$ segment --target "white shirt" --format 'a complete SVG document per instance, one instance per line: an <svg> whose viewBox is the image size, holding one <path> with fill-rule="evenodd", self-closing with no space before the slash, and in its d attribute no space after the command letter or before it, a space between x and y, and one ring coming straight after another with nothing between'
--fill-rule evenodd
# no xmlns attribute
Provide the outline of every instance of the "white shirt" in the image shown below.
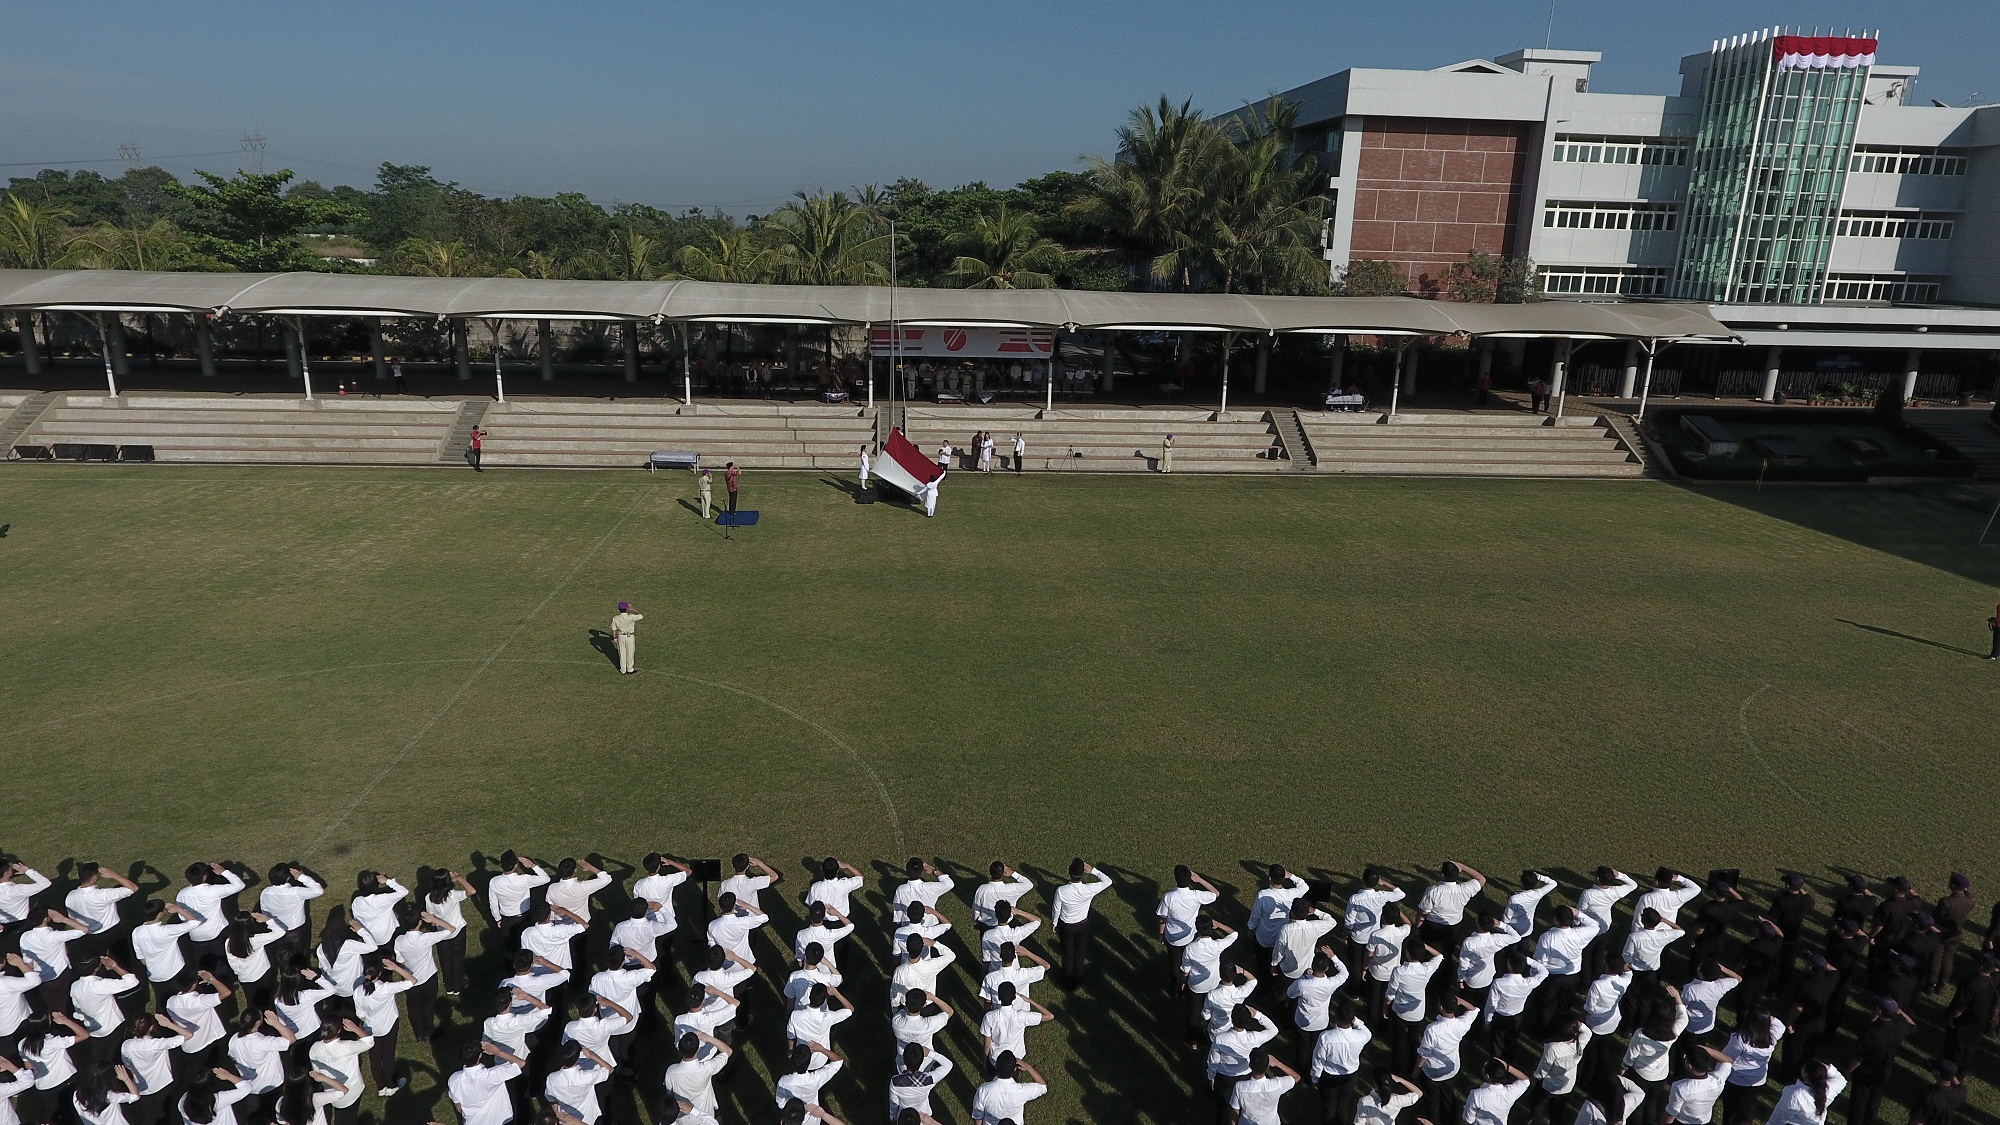
<svg viewBox="0 0 2000 1125"><path fill-rule="evenodd" d="M1358 1101L1355 1118L1355 1125L1393 1125L1402 1112L1422 1098L1419 1093L1400 1089L1383 1102L1372 1089Z"/></svg>
<svg viewBox="0 0 2000 1125"><path fill-rule="evenodd" d="M612 949L631 949L645 955L648 960L658 960L658 940L676 928L670 917L663 921L661 917L664 911L655 911L642 917L634 918L629 917L619 922L613 927L609 943Z"/></svg>
<svg viewBox="0 0 2000 1125"><path fill-rule="evenodd" d="M1455 926L1462 922L1467 904L1481 893L1484 884L1475 879L1467 879L1456 882L1431 884L1423 895L1418 907L1427 921L1443 926Z"/></svg>
<svg viewBox="0 0 2000 1125"><path fill-rule="evenodd" d="M1259 891L1252 904L1249 915L1249 926L1256 941L1267 949L1273 947L1281 930L1289 920L1291 906L1308 890L1305 881L1297 875L1289 875L1285 883L1277 887L1267 887Z"/></svg>
<svg viewBox="0 0 2000 1125"><path fill-rule="evenodd" d="M1827 1115L1815 1109L1815 1095L1812 1088L1801 1082L1795 1082L1783 1088L1775 1107L1767 1120L1767 1125L1824 1125ZM1829 1066L1826 1103L1829 1110L1848 1084L1848 1079L1835 1067Z"/></svg>
<svg viewBox="0 0 2000 1125"><path fill-rule="evenodd" d="M892 895L892 914L895 919L906 918L908 907L913 903L920 903L929 908L934 908L941 897L955 887L954 879L948 874L940 874L933 878L910 879L898 885Z"/></svg>
<svg viewBox="0 0 2000 1125"><path fill-rule="evenodd" d="M285 1059L289 1046L282 1036L261 1030L253 1034L237 1034L229 1039L228 1054L246 1080L244 1085L250 1087L253 1093L262 1094L281 1088L285 1079Z"/></svg>
<svg viewBox="0 0 2000 1125"><path fill-rule="evenodd" d="M259 911L274 919L286 930L296 929L306 924L306 902L324 894L324 886L310 876L300 874L297 878L297 884L274 884L264 887L259 894Z"/></svg>
<svg viewBox="0 0 2000 1125"><path fill-rule="evenodd" d="M689 879L688 873L675 868L663 868L660 873L646 876L635 881L632 891L632 898L657 904L652 913L656 921L667 926L667 933L678 927L674 901L674 890Z"/></svg>
<svg viewBox="0 0 2000 1125"><path fill-rule="evenodd" d="M936 1034L948 1024L950 1017L941 1010L932 1015L913 1015L905 1009L899 1009L892 1018L891 1024L892 1034L899 1048L912 1043L920 1045L928 1050L933 1048Z"/></svg>
<svg viewBox="0 0 2000 1125"><path fill-rule="evenodd" d="M815 903L824 903L830 910L844 917L851 916L851 896L864 885L865 879L858 875L818 879L808 887L804 900L808 908Z"/></svg>
<svg viewBox="0 0 2000 1125"><path fill-rule="evenodd" d="M1272 945L1272 963L1284 977L1295 979L1308 972L1318 948L1337 923L1336 919L1322 911L1313 915L1288 921L1278 932L1276 940Z"/></svg>
<svg viewBox="0 0 2000 1125"><path fill-rule="evenodd" d="M319 1040L313 1043L307 1054L311 1062L335 1077L347 1088L345 1093L337 1095L329 1104L336 1108L345 1108L354 1104L363 1093L364 1079L360 1062L374 1044L373 1036L365 1035L355 1039Z"/></svg>
<svg viewBox="0 0 2000 1125"><path fill-rule="evenodd" d="M358 1020L372 1036L388 1035L394 1030L398 1017L397 995L414 987L414 982L398 978L394 980L378 980L372 989L357 989L353 998Z"/></svg>
<svg viewBox="0 0 2000 1125"><path fill-rule="evenodd" d="M975 889L972 905L973 920L977 926L990 927L997 923L994 908L1000 901L1018 905L1023 897L1034 890L1034 882L1025 875L1017 871L1007 880L986 882Z"/></svg>
<svg viewBox="0 0 2000 1125"><path fill-rule="evenodd" d="M1349 974L1343 962L1335 961L1329 975L1322 977L1308 973L1292 981L1285 994L1295 1001L1294 1021L1299 1030L1316 1033L1329 1027L1331 1003L1335 994L1346 981Z"/></svg>
<svg viewBox="0 0 2000 1125"><path fill-rule="evenodd" d="M1671 1072L1671 1049L1687 1026L1688 1016L1684 1005L1677 1002L1671 1037L1664 1041L1656 1040L1648 1035L1644 1029L1635 1029L1632 1033L1623 1064L1643 1080L1654 1083L1665 1081Z"/></svg>
<svg viewBox="0 0 2000 1125"><path fill-rule="evenodd" d="M1407 895L1401 888L1365 889L1355 892L1348 900L1344 916L1344 923L1352 941L1367 944L1381 923L1382 910L1385 905L1403 900Z"/></svg>
<svg viewBox="0 0 2000 1125"><path fill-rule="evenodd" d="M1194 887L1177 887L1164 894L1156 910L1156 916L1164 923L1163 940L1172 947L1184 947L1194 940L1196 920L1203 907L1216 901L1219 896L1214 892Z"/></svg>
<svg viewBox="0 0 2000 1125"><path fill-rule="evenodd" d="M286 936L286 930L274 916L268 920L263 931L252 933L249 937L250 952L247 956L239 957L225 944L225 957L237 980L242 983L254 983L261 980L270 973L271 969L268 953L268 945Z"/></svg>
<svg viewBox="0 0 2000 1125"><path fill-rule="evenodd" d="M182 1051L190 1054L203 1051L225 1037L226 1029L219 1015L221 998L219 994L196 989L171 995L166 1002L166 1012L193 1033L177 1045Z"/></svg>
<svg viewBox="0 0 2000 1125"><path fill-rule="evenodd" d="M1112 885L1112 878L1101 870L1093 870L1089 881L1069 881L1058 887L1053 894L1052 919L1056 925L1075 924L1085 921L1090 915L1092 899Z"/></svg>
<svg viewBox="0 0 2000 1125"><path fill-rule="evenodd" d="M1578 913L1575 925L1552 927L1543 933L1538 941L1534 956L1554 976L1570 976L1581 972L1584 967L1582 955L1585 949L1604 929L1592 916Z"/></svg>
<svg viewBox="0 0 2000 1125"><path fill-rule="evenodd" d="M114 1089L107 1094L107 1106L101 1112L92 1112L86 1109L72 1093L71 1100L80 1120L88 1125L128 1125L121 1106L137 1102L138 1096L121 1089Z"/></svg>
<svg viewBox="0 0 2000 1125"><path fill-rule="evenodd" d="M591 919L590 898L611 883L611 874L600 871L596 875L582 879L573 876L552 882L545 893L545 901L553 908L560 907L570 911L587 922Z"/></svg>
<svg viewBox="0 0 2000 1125"><path fill-rule="evenodd" d="M1477 1086L1466 1097L1461 1117L1465 1125L1507 1125L1513 1107L1528 1090L1531 1082L1524 1078L1503 1084L1487 1083Z"/></svg>
<svg viewBox="0 0 2000 1125"><path fill-rule="evenodd" d="M1517 891L1510 895L1502 914L1503 925L1525 938L1531 933L1539 904L1559 884L1544 873L1538 886Z"/></svg>
<svg viewBox="0 0 2000 1125"><path fill-rule="evenodd" d="M990 970L982 981L980 991L982 1001L990 1003L997 999L999 985L1005 983L1014 984L1017 999L1028 999L1033 984L1046 978L1047 969L1022 961L1017 958L1014 963Z"/></svg>
<svg viewBox="0 0 2000 1125"><path fill-rule="evenodd" d="M1573 1091L1577 1082L1582 1058L1593 1035L1587 1028L1582 1030L1575 1041L1553 1040L1544 1044L1542 1056L1531 1077L1540 1080L1543 1090L1554 1095L1564 1095Z"/></svg>
<svg viewBox="0 0 2000 1125"><path fill-rule="evenodd" d="M832 1029L852 1017L853 1011L847 1008L809 1007L793 1011L788 1019L786 1029L788 1038L800 1043L808 1043L831 1049Z"/></svg>
<svg viewBox="0 0 2000 1125"><path fill-rule="evenodd" d="M1611 1035L1618 1029L1621 1015L1620 1007L1622 999L1631 984L1632 974L1628 971L1620 974L1606 974L1595 979L1587 989L1584 1000L1583 1013L1586 1026L1594 1035Z"/></svg>
<svg viewBox="0 0 2000 1125"><path fill-rule="evenodd" d="M794 959L803 963L807 946L813 944L819 944L829 967L837 966L836 953L838 944L854 932L855 926L850 923L839 925L809 925L804 927L795 935L794 948Z"/></svg>
<svg viewBox="0 0 2000 1125"><path fill-rule="evenodd" d="M550 970L540 965L533 965L527 971L502 979L501 989L516 989L546 1003L548 992L571 979L572 973L567 969Z"/></svg>
<svg viewBox="0 0 2000 1125"><path fill-rule="evenodd" d="M133 894L132 889L106 881L90 887L78 887L69 892L65 899L66 913L88 926L92 933L98 933L118 925L121 921L117 903Z"/></svg>
<svg viewBox="0 0 2000 1125"><path fill-rule="evenodd" d="M1400 963L1392 972L1389 979L1387 993L1388 1006L1393 1014L1405 1021L1415 1023L1423 1022L1427 1007L1426 993L1430 981L1443 963L1442 955L1434 955L1426 961Z"/></svg>
<svg viewBox="0 0 2000 1125"><path fill-rule="evenodd" d="M40 975L31 969L18 977L9 972L0 972L0 1035L13 1035L30 1013L30 1004L27 998L29 992L40 987L42 983Z"/></svg>
<svg viewBox="0 0 2000 1125"><path fill-rule="evenodd" d="M1613 906L1637 889L1637 883L1628 875L1620 872L1615 883L1609 886L1591 885L1578 894L1577 911L1594 919L1601 931L1607 931L1611 928Z"/></svg>
<svg viewBox="0 0 2000 1125"><path fill-rule="evenodd" d="M1411 931L1411 927L1406 924L1376 926L1372 931L1367 943L1367 966L1369 979L1388 982L1401 959L1403 945Z"/></svg>
<svg viewBox="0 0 2000 1125"><path fill-rule="evenodd" d="M43 1040L38 1050L30 1051L24 1046L21 1050L21 1061L33 1068L35 1088L45 1090L53 1089L70 1080L76 1073L76 1066L69 1056L69 1051L80 1040L74 1033L58 1025Z"/></svg>
<svg viewBox="0 0 2000 1125"><path fill-rule="evenodd" d="M773 879L766 875L745 873L730 875L719 884L718 899L722 893L735 893L738 904L761 908L759 893L773 885Z"/></svg>
<svg viewBox="0 0 2000 1125"><path fill-rule="evenodd" d="M436 946L454 935L454 931L423 928L405 931L395 938L393 949L395 959L409 971L416 983L424 983L436 976L438 969L435 954Z"/></svg>
<svg viewBox="0 0 2000 1125"><path fill-rule="evenodd" d="M1636 972L1658 972L1662 955L1667 946L1686 935L1684 930L1663 921L1657 928L1636 927L1630 933L1623 949L1623 958Z"/></svg>
<svg viewBox="0 0 2000 1125"><path fill-rule="evenodd" d="M199 942L212 940L220 936L227 927L228 919L222 908L223 901L245 888L245 881L233 872L225 871L220 874L221 882L207 882L182 888L175 901L198 919L198 924L190 939Z"/></svg>
<svg viewBox="0 0 2000 1125"><path fill-rule="evenodd" d="M44 981L52 981L72 967L67 944L86 936L87 931L52 924L32 928L21 934L20 951L38 970Z"/></svg>
<svg viewBox="0 0 2000 1125"><path fill-rule="evenodd" d="M488 883L488 898L496 919L509 919L525 913L533 889L550 883L550 877L539 867L531 867L528 874L509 872L494 876ZM454 1074L453 1083L458 1080Z"/></svg>
<svg viewBox="0 0 2000 1125"><path fill-rule="evenodd" d="M1620 1104L1616 1107L1617 1115L1615 1120L1608 1118L1598 1107L1594 1100L1586 1100L1579 1109L1575 1119L1576 1125L1624 1125L1644 1100L1646 1092L1628 1077L1620 1076L1619 1081L1621 1088Z"/></svg>
<svg viewBox="0 0 2000 1125"><path fill-rule="evenodd" d="M1688 1008L1690 1015L1689 1033L1701 1035L1714 1029L1720 1000L1741 982L1737 978L1724 976L1712 982L1696 978L1681 988L1682 1003Z"/></svg>
<svg viewBox="0 0 2000 1125"><path fill-rule="evenodd" d="M31 868L21 873L26 878L25 882L13 878L0 883L0 923L13 924L26 919L32 897L51 885L51 880Z"/></svg>
<svg viewBox="0 0 2000 1125"><path fill-rule="evenodd" d="M528 926L521 931L521 947L552 962L565 970L572 970L571 939L585 932L585 927L553 914L549 921Z"/></svg>
<svg viewBox="0 0 2000 1125"><path fill-rule="evenodd" d="M341 944L336 960L328 961L324 943L315 952L324 980L341 996L351 996L365 969L365 959L377 950L376 944L365 936L356 933Z"/></svg>
<svg viewBox="0 0 2000 1125"><path fill-rule="evenodd" d="M1670 1119L1686 1125L1705 1125L1709 1122L1716 1102L1722 1094L1732 1069L1731 1063L1716 1063L1709 1075L1681 1079L1671 1084L1666 1105L1666 1111Z"/></svg>
<svg viewBox="0 0 2000 1125"><path fill-rule="evenodd" d="M1296 1080L1289 1075L1277 1074L1264 1077L1247 1079L1236 1084L1231 1092L1229 1105L1238 1112L1240 1125L1280 1125L1279 1109L1282 1097L1296 1085Z"/></svg>
<svg viewBox="0 0 2000 1125"><path fill-rule="evenodd" d="M598 1065L587 1056L580 1059L577 1065L553 1071L547 1077L544 1088L545 1099L590 1125L598 1119L602 1112L596 1087L611 1077L611 1071Z"/></svg>
<svg viewBox="0 0 2000 1125"><path fill-rule="evenodd" d="M1438 1082L1449 1081L1459 1074L1461 1065L1460 1048L1463 1040L1474 1027L1479 1015L1478 1010L1466 1010L1455 1016L1439 1016L1428 1023L1423 1030L1418 1047L1419 1067L1425 1077Z"/></svg>
<svg viewBox="0 0 2000 1125"><path fill-rule="evenodd" d="M546 1011L535 1009L530 1006L518 1004L485 1019L481 1029L482 1038L489 1040L518 1056L527 1052L526 1038L545 1026L549 1017Z"/></svg>
<svg viewBox="0 0 2000 1125"><path fill-rule="evenodd" d="M835 1059L826 1062L824 1066L801 1073L794 1072L779 1076L775 1084L775 1098L781 1107L790 1101L797 1100L809 1105L819 1106L821 1089L844 1067L844 1060Z"/></svg>
<svg viewBox="0 0 2000 1125"><path fill-rule="evenodd" d="M1255 978L1247 981L1239 978L1219 985L1206 994L1202 1012L1210 1038L1228 1029L1232 1022L1234 1010L1238 1004L1247 1003L1256 990Z"/></svg>
<svg viewBox="0 0 2000 1125"><path fill-rule="evenodd" d="M938 978L945 969L955 962L956 954L946 946L930 946L929 955L913 963L906 957L899 960L892 974L890 988L890 1001L893 1006L901 1007L905 993L911 989L920 989L929 995L936 995Z"/></svg>
<svg viewBox="0 0 2000 1125"><path fill-rule="evenodd" d="M138 988L138 977L128 973L115 977L104 977L93 973L79 978L71 985L71 1000L74 1019L88 1029L92 1038L100 1038L111 1034L122 1025L125 1017L115 997Z"/></svg>
<svg viewBox="0 0 2000 1125"><path fill-rule="evenodd" d="M395 913L395 905L409 895L408 890L392 879L384 879L379 886L386 888L373 894L356 895L351 902L351 911L354 919L378 946L388 944L394 937L398 928Z"/></svg>
<svg viewBox="0 0 2000 1125"><path fill-rule="evenodd" d="M666 1069L664 1083L669 1092L688 1102L698 1114L714 1114L717 1105L712 1086L713 1078L729 1060L730 1055L716 1051L705 1057L677 1061Z"/></svg>
<svg viewBox="0 0 2000 1125"><path fill-rule="evenodd" d="M521 1075L521 1068L513 1063L503 1061L493 1066L479 1065L463 1068L453 1073L448 1081L449 1096L460 1114L462 1125L500 1125L511 1120L512 1108L505 1083Z"/></svg>
<svg viewBox="0 0 2000 1125"><path fill-rule="evenodd" d="M1207 1058L1207 1074L1211 1081L1218 1076L1241 1077L1249 1072L1249 1057L1254 1050L1275 1038L1279 1030L1269 1018L1253 1010L1254 1027L1246 1029L1231 1027L1213 1037Z"/></svg>
<svg viewBox="0 0 2000 1125"><path fill-rule="evenodd" d="M171 1054L181 1041L181 1036L172 1034L143 1037L134 1036L125 1040L121 1047L121 1059L130 1071L142 1096L160 1092L173 1083Z"/></svg>
<svg viewBox="0 0 2000 1125"><path fill-rule="evenodd" d="M296 1004L287 1003L281 996L274 997L273 1008L298 1038L307 1039L316 1034L322 1025L317 1006L319 1002L337 994L337 990L322 978L316 985L306 984L299 989Z"/></svg>
<svg viewBox="0 0 2000 1125"><path fill-rule="evenodd" d="M745 960L754 962L750 941L751 933L768 921L768 914L752 914L739 910L733 913L718 916L709 923L707 930L708 944L720 946Z"/></svg>
<svg viewBox="0 0 2000 1125"><path fill-rule="evenodd" d="M1221 936L1197 937L1184 948L1181 960L1181 968L1186 977L1188 991L1195 993L1206 993L1221 983L1220 964L1223 952L1237 941L1239 934L1233 931Z"/></svg>
<svg viewBox="0 0 2000 1125"><path fill-rule="evenodd" d="M1332 1025L1318 1035L1313 1052L1309 1076L1316 1084L1323 1074L1348 1075L1356 1073L1362 1052L1372 1040L1372 1032L1363 1021L1356 1019L1351 1029Z"/></svg>
<svg viewBox="0 0 2000 1125"><path fill-rule="evenodd" d="M1025 1105L1049 1092L1048 1088L1041 1083L1021 1081L1017 1079L993 1079L976 1088L972 1109L973 1121L979 1125L995 1125L1008 1120L1023 1125Z"/></svg>
<svg viewBox="0 0 2000 1125"><path fill-rule="evenodd" d="M468 899L466 892L455 886L448 890L444 899L439 901L427 895L420 903L420 909L431 914L456 934L464 929L463 903Z"/></svg>
<svg viewBox="0 0 2000 1125"><path fill-rule="evenodd" d="M1496 1017L1509 1017L1521 1015L1532 992L1548 978L1548 970L1537 961L1529 960L1524 974L1512 973L1496 976L1490 985L1485 1004L1485 1018L1489 1022Z"/></svg>
<svg viewBox="0 0 2000 1125"><path fill-rule="evenodd" d="M1497 969L1497 953L1519 942L1523 936L1504 928L1494 932L1475 932L1463 938L1458 961L1458 976L1462 984L1471 989L1484 989L1491 985Z"/></svg>
<svg viewBox="0 0 2000 1125"><path fill-rule="evenodd" d="M1030 919L1025 921L991 927L981 935L981 952L983 962L990 967L1000 962L1000 946L1010 942L1018 946L1039 928L1039 920Z"/></svg>
<svg viewBox="0 0 2000 1125"><path fill-rule="evenodd" d="M1772 1034L1770 1047L1753 1047L1738 1034L1732 1034L1723 1051L1732 1064L1731 1084L1762 1087L1768 1079L1770 1061L1786 1031L1784 1022L1772 1016L1769 1024Z"/></svg>
<svg viewBox="0 0 2000 1125"><path fill-rule="evenodd" d="M192 921L162 921L144 923L133 928L130 939L134 952L145 965L149 981L156 982L170 981L186 967L179 939L195 929L196 923ZM172 915L162 914L163 919Z"/></svg>
<svg viewBox="0 0 2000 1125"><path fill-rule="evenodd" d="M1701 893L1700 886L1684 876L1676 875L1668 887L1649 890L1636 901L1633 910L1633 924L1635 929L1639 924L1638 919L1646 909L1654 909L1664 922L1678 922L1678 912L1691 900Z"/></svg>
<svg viewBox="0 0 2000 1125"><path fill-rule="evenodd" d="M1001 1053L1010 1051L1019 1059L1026 1057L1026 1028L1041 1024L1044 1020L1040 1012L1017 1000L1013 1006L991 1008L981 1019L980 1032L989 1042L987 1056L989 1062L997 1059Z"/></svg>

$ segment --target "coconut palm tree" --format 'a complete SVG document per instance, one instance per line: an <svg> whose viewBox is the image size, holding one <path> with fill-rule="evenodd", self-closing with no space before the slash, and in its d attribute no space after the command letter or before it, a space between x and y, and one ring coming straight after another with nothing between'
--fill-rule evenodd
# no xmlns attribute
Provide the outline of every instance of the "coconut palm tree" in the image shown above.
<svg viewBox="0 0 2000 1125"><path fill-rule="evenodd" d="M1324 178L1313 161L1295 153L1292 132L1299 106L1274 98L1260 107L1248 107L1234 119L1229 130L1233 143L1223 167L1213 213L1201 253L1218 276L1224 292L1234 292L1241 281L1261 290L1298 288L1323 278L1325 267L1317 246L1325 203Z"/></svg>
<svg viewBox="0 0 2000 1125"><path fill-rule="evenodd" d="M774 270L774 252L759 243L752 231L712 234L713 247L683 246L679 253L680 276L701 281L739 283L762 283L770 280Z"/></svg>
<svg viewBox="0 0 2000 1125"><path fill-rule="evenodd" d="M971 228L960 237L963 248L973 252L955 258L946 277L965 288L1012 289L1054 288L1053 270L1060 266L1066 254L1054 241L1040 238L1031 217L1009 211L1003 202L993 216L976 216Z"/></svg>
<svg viewBox="0 0 2000 1125"><path fill-rule="evenodd" d="M435 240L408 239L398 247L398 256L405 261L410 272L417 275L439 277L454 277L471 276L471 253L463 241L455 240L447 243Z"/></svg>
<svg viewBox="0 0 2000 1125"><path fill-rule="evenodd" d="M63 269L75 261L69 222L75 215L68 209L50 201L33 202L18 193L9 193L4 206L0 206L0 264L23 269Z"/></svg>
<svg viewBox="0 0 2000 1125"><path fill-rule="evenodd" d="M1116 161L1093 160L1088 171L1093 190L1071 206L1077 216L1111 229L1129 231L1132 251L1147 260L1153 278L1191 289L1195 264L1189 249L1202 245L1213 220L1216 179L1221 166L1230 159L1228 138L1187 101L1176 106L1163 96L1156 106L1139 106L1118 132L1120 155Z"/></svg>
<svg viewBox="0 0 2000 1125"><path fill-rule="evenodd" d="M886 281L888 236L871 216L844 192L799 192L794 199L762 222L773 244L773 260L778 276L799 284L831 285L862 284Z"/></svg>
<svg viewBox="0 0 2000 1125"><path fill-rule="evenodd" d="M120 226L107 221L100 222L89 231L75 237L71 243L71 255L78 264L97 269L154 270L172 269L186 257L186 243L181 231L170 220L158 219L144 225L136 221L129 226Z"/></svg>
<svg viewBox="0 0 2000 1125"><path fill-rule="evenodd" d="M620 231L614 232L607 250L607 257L614 280L648 281L657 279L659 272L653 261L658 245L652 237L629 226Z"/></svg>

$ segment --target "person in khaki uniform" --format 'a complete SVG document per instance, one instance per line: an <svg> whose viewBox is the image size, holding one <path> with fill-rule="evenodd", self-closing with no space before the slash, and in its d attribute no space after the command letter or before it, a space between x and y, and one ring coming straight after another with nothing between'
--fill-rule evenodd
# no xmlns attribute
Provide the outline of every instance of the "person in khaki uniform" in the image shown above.
<svg viewBox="0 0 2000 1125"><path fill-rule="evenodd" d="M699 471L698 482L702 518L706 520L710 518L711 510L712 486L712 477L710 469L704 468Z"/></svg>
<svg viewBox="0 0 2000 1125"><path fill-rule="evenodd" d="M632 611L629 603L621 601L611 623L612 633L619 663L619 669L622 674L632 674L636 672L635 661L635 628L638 621L643 620L643 615Z"/></svg>
<svg viewBox="0 0 2000 1125"><path fill-rule="evenodd" d="M1163 440L1159 468L1160 473L1171 473L1173 469L1173 455L1174 441L1172 433L1167 433Z"/></svg>

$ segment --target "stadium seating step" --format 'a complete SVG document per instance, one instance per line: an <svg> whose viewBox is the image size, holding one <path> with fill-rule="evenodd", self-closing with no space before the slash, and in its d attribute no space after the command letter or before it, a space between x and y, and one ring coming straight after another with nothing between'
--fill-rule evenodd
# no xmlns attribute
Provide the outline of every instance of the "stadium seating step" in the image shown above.
<svg viewBox="0 0 2000 1125"><path fill-rule="evenodd" d="M471 431L483 421L490 405L485 399L472 399L460 403L455 420L450 431L437 448L437 460L441 463L454 463L463 459L470 440Z"/></svg>

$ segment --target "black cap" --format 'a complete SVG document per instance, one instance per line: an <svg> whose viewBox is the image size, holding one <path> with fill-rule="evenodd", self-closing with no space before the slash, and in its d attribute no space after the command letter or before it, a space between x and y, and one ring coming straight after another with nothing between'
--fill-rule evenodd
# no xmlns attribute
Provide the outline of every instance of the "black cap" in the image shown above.
<svg viewBox="0 0 2000 1125"><path fill-rule="evenodd" d="M1791 872L1784 875L1784 883L1786 887L1796 890L1804 887L1806 881L1804 876L1797 872Z"/></svg>
<svg viewBox="0 0 2000 1125"><path fill-rule="evenodd" d="M1943 1058L1936 1061L1935 1068L1943 1078L1956 1078L1959 1074L1959 1066L1953 1059Z"/></svg>

